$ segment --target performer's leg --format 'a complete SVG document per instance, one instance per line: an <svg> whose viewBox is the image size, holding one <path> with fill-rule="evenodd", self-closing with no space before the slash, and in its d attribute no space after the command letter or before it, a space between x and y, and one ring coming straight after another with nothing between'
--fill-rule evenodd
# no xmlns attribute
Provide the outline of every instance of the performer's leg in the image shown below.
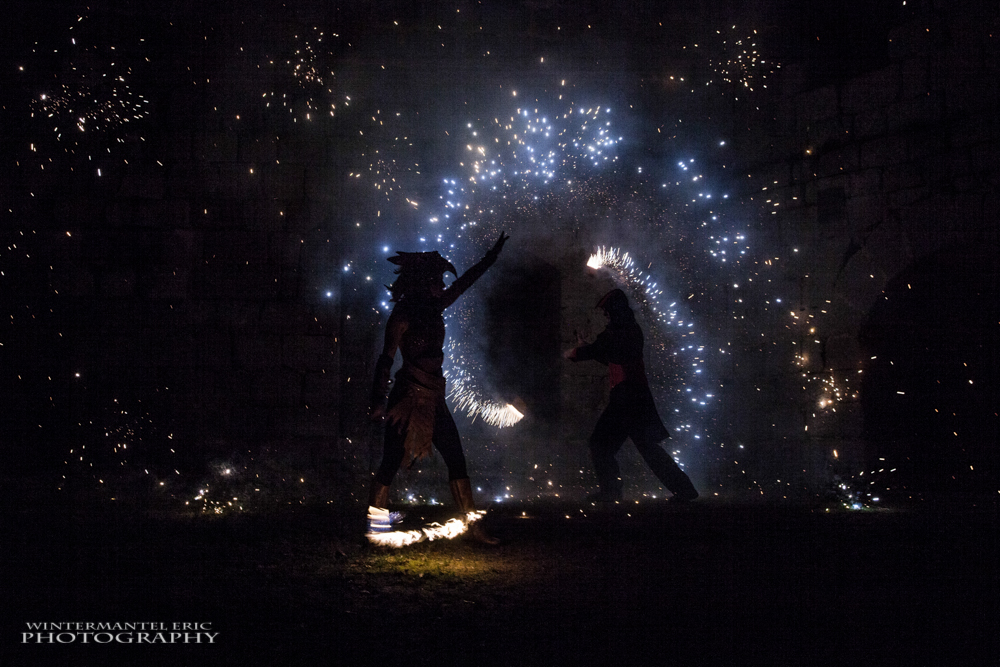
<svg viewBox="0 0 1000 667"><path fill-rule="evenodd" d="M452 416L446 405L442 402L439 406L435 415L434 444L444 459L448 469L450 490L457 505L465 518L471 513L476 511L464 453L462 449L460 437ZM476 520L468 524L468 535L475 541L492 546L498 545L500 541L487 534L480 520Z"/></svg>
<svg viewBox="0 0 1000 667"><path fill-rule="evenodd" d="M602 492L590 498L594 500L608 500L612 501L621 499L623 483L620 477L620 469L615 456L627 437L622 427L620 411L610 404L599 419L589 440L589 445L596 475Z"/></svg>
<svg viewBox="0 0 1000 667"><path fill-rule="evenodd" d="M435 414L433 442L435 447L441 455L448 469L449 481L468 478L467 466L458 430L453 418L446 405L442 402L438 407Z"/></svg>
<svg viewBox="0 0 1000 667"><path fill-rule="evenodd" d="M388 507L389 489L396 473L402 463L405 452L404 444L405 440L405 432L400 432L395 425L387 422L384 431L383 457L372 483L369 496L369 505L378 508L384 509ZM400 398L395 392L391 392L388 403L390 409Z"/></svg>
<svg viewBox="0 0 1000 667"><path fill-rule="evenodd" d="M690 479L677 464L671 456L658 443L646 441L641 439L635 443L639 452L652 471L668 490L672 492L677 500L692 500L698 497L698 493L694 487Z"/></svg>
<svg viewBox="0 0 1000 667"><path fill-rule="evenodd" d="M388 487L391 483L403 460L405 435L398 432L394 426L388 425L385 430L383 458L375 477L375 482Z"/></svg>

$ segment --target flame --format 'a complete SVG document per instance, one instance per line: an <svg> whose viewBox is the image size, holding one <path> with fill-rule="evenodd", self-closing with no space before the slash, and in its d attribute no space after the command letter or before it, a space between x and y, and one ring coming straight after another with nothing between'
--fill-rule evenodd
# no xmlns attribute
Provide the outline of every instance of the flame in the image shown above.
<svg viewBox="0 0 1000 667"><path fill-rule="evenodd" d="M453 518L442 524L435 522L427 525L418 530L392 531L382 533L370 532L365 536L372 545L398 548L411 545L425 540L432 541L438 539L453 539L466 532L469 524L480 519L485 515L485 511L474 511L466 514L465 519Z"/></svg>

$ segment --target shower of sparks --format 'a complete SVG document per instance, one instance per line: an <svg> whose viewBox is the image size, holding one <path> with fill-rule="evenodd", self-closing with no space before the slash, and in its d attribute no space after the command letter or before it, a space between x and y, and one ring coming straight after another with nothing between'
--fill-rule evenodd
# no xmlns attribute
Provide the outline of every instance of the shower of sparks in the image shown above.
<svg viewBox="0 0 1000 667"><path fill-rule="evenodd" d="M322 31L315 27L310 30L293 36L292 44L287 47L289 52L284 56L267 59L266 67L272 71L273 88L261 94L266 109L279 109L288 113L294 122L309 121L335 116L339 105L349 107L350 97L337 91L334 82L336 74L333 68L334 57L328 45L339 40L340 34Z"/></svg>
<svg viewBox="0 0 1000 667"><path fill-rule="evenodd" d="M596 171L618 162L615 149L622 138L612 132L609 109L600 105L582 109L572 105L560 114L549 115L534 107L519 107L509 114L466 123L463 133L457 135L460 175L444 178L435 206L425 207L411 197L402 198L411 214L424 215L416 241L420 250L435 248L468 266L478 260L476 254L502 230L517 234L515 217L535 215L588 169ZM521 420L524 414L506 400L490 397L491 391L484 387L478 361L462 347L464 329L473 327L471 306L461 299L446 315L450 332L445 373L449 381L449 397L462 412L500 428L512 426ZM378 110L372 116L373 129L393 138L365 153L373 158L366 170L375 189L386 195L401 188L394 174L403 171L420 173L413 159L395 155L413 145L407 132L399 129L405 118ZM386 299L380 304L386 312L391 307ZM350 178L360 178L364 171L352 172Z"/></svg>
<svg viewBox="0 0 1000 667"><path fill-rule="evenodd" d="M766 256L760 248L768 237L748 231L744 220L764 210L769 218L795 203L765 195L742 202L748 215L723 217L710 181L685 155L678 172L655 184L660 200L645 189L659 171L651 164L637 170L616 154L623 139L612 131L609 108L570 103L571 94L559 95L560 114L545 113L555 105L504 89L512 105L499 105L497 114L476 113L445 134L453 155L437 163L430 155L426 108L387 111L386 97L352 100L342 89L353 62L340 56L346 41L337 32L312 26L284 34L284 45L257 49L247 66L256 68L266 82L249 97L248 107L270 109L265 120L313 121L363 107L363 159L349 176L372 190L384 209L371 212L378 258L385 256L394 237L406 239L410 249L439 249L462 269L474 264L502 228L510 233L559 224L587 232L606 226L628 232L629 238L598 236L585 242L628 246L632 253L601 246L586 262L589 268L607 270L630 289L647 317L655 316L660 334L680 342L675 355L662 355L663 345L649 345L658 361L666 357L678 370L651 362L651 371L685 399L669 426L703 446L721 447L737 472L720 472L745 481L748 488L782 492L788 481L761 478L746 463L741 442L721 442L699 426L699 411L717 399L705 388L721 356L742 368L725 376L745 375L747 355L765 351L774 367L789 361L797 411L795 430L807 432L806 440L854 407L860 394L862 369L827 367L825 345L835 324L823 306L793 297L787 276L801 277L811 269L788 262L799 249L774 246ZM164 157L141 137L154 106L149 98L149 54L159 53L136 34L123 36L82 15L68 30L37 43L19 70L25 88L17 111L35 133L25 137L19 167L48 170L58 160L108 180L111 158L141 169ZM66 447L65 468L105 484L107 469L136 470L158 488L176 487L172 436L144 406L92 406L99 424ZM474 300L460 300L449 314L446 371L451 402L470 417L503 428L519 423L525 414L492 389L479 351L465 342L482 333ZM759 95L781 65L765 57L757 31L734 26L716 32L696 53L712 72L698 82L743 100ZM264 486L248 472L248 463L213 464L211 477L183 496L207 515L239 510ZM47 256L34 231L11 229L0 262L0 278L8 279L20 268ZM897 470L887 467L843 474L846 507L878 501L853 489ZM9 316L12 326L35 326L43 311L21 303ZM532 475L549 488L562 488L555 475L570 475L548 461ZM29 206L4 205L13 224L29 218ZM719 410L704 416L712 431L725 432ZM842 446L830 455L839 466L855 465ZM198 71L196 90L221 85ZM431 174L442 187L412 187ZM290 477L287 484L300 488L313 482ZM696 307L699 314L697 332L688 313ZM355 257L347 265L352 271L364 261ZM662 155L672 149L667 143L652 153ZM644 209L637 216L625 210L629 205ZM583 210L585 220L565 222ZM662 278L668 268L684 275ZM182 64L199 71L197 59ZM370 270L353 273L369 281ZM565 93L564 82L551 91ZM496 501L512 498L501 492Z"/></svg>
<svg viewBox="0 0 1000 667"><path fill-rule="evenodd" d="M782 66L779 63L765 59L759 49L759 38L757 30L751 30L751 34L744 34L735 24L727 31L717 30L715 34L722 38L709 57L708 64L715 76L704 84L709 85L723 83L736 99L754 92L755 88L767 88L766 79Z"/></svg>
<svg viewBox="0 0 1000 667"><path fill-rule="evenodd" d="M145 406L143 399L131 399L126 406L124 400L115 399L102 411L100 432L97 432L93 423L79 425L81 433L86 433L88 437L79 438L79 444L73 444L65 454L64 464L68 470L80 471L97 476L109 466L123 468L140 467L149 480L159 480L175 473L176 453L173 443L174 435L167 429L160 428L158 421ZM156 392L169 393L168 387Z"/></svg>
<svg viewBox="0 0 1000 667"><path fill-rule="evenodd" d="M612 133L609 109L599 106L582 109L573 106L560 115L549 116L534 108L520 108L504 118L495 117L482 124L466 123L461 165L466 171L461 178L444 179L438 208L425 219L423 242L430 236L439 244L454 250L460 239L471 237L479 242L489 239L502 229L517 233L512 217L536 212L584 169L599 169L618 160L614 150L621 137ZM449 342L447 375L450 383L449 396L458 408L472 418L479 417L491 425L502 428L515 425L524 415L507 401L492 399L480 380L475 360L465 355L456 335ZM461 328L470 321L471 308L460 300L455 311L447 318Z"/></svg>
<svg viewBox="0 0 1000 667"><path fill-rule="evenodd" d="M132 89L133 68L128 62L127 52L137 47L122 49L112 45L91 46L84 36L89 24L87 17L80 16L76 25L71 26L67 42L52 52L64 62L61 69L53 73L51 81L31 101L31 116L48 124L58 141L74 144L78 142L80 133L97 132L115 136L120 129L129 124L150 116L149 100Z"/></svg>
<svg viewBox="0 0 1000 667"><path fill-rule="evenodd" d="M648 312L652 314L657 321L663 324L677 324L677 310L671 309L674 304L667 308L663 308L659 303L659 298L663 295L663 291L653 279L643 271L639 269L628 252L621 253L619 249L600 247L588 258L587 267L593 269L608 268L613 272L620 282L629 288L633 293L633 298L639 297Z"/></svg>

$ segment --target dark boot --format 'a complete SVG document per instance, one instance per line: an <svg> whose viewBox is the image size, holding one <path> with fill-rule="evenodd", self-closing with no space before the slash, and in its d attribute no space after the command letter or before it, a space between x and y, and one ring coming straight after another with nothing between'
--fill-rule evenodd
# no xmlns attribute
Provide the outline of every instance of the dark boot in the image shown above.
<svg viewBox="0 0 1000 667"><path fill-rule="evenodd" d="M469 538L486 545L495 546L499 544L499 540L490 536L481 524L481 520L468 522L467 515L476 510L473 498L470 479L451 480L450 488L455 501L463 515L463 521L467 522Z"/></svg>

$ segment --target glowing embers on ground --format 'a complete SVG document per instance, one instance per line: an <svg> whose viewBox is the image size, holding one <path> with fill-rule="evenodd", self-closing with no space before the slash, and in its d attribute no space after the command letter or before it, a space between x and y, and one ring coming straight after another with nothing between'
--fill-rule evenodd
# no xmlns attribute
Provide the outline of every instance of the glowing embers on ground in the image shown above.
<svg viewBox="0 0 1000 667"><path fill-rule="evenodd" d="M368 530L365 536L372 545L399 548L427 540L431 541L439 539L453 539L465 533L472 522L479 520L485 515L485 511L477 511L469 512L463 519L457 518L450 519L443 524L435 522L426 525L419 529L401 530L391 530L392 522L391 512L370 506L368 516Z"/></svg>

